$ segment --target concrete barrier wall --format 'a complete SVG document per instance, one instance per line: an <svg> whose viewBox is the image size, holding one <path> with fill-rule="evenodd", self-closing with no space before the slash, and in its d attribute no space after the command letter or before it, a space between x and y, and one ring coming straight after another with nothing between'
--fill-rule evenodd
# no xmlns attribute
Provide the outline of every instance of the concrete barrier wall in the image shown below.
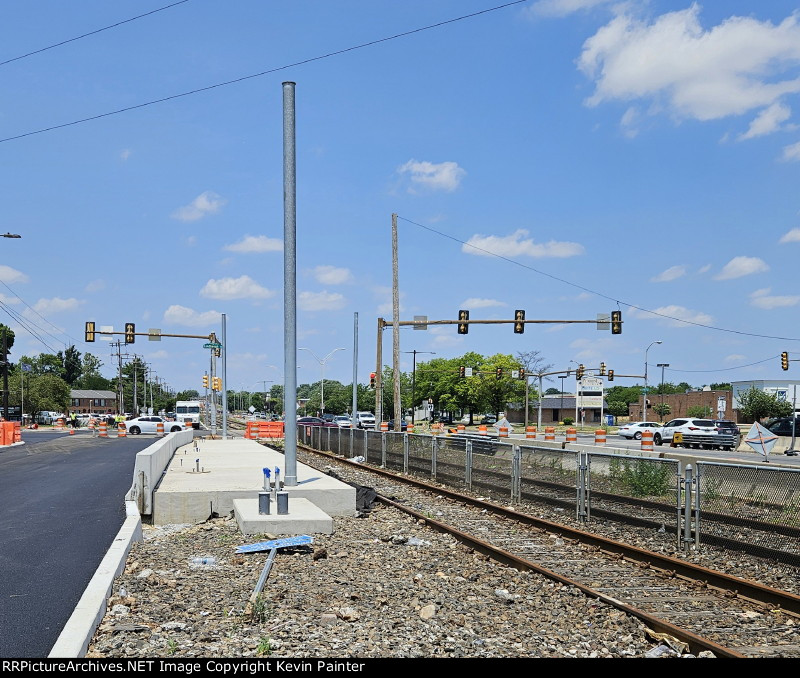
<svg viewBox="0 0 800 678"><path fill-rule="evenodd" d="M151 515L153 510L153 494L176 449L192 442L193 438L193 429L168 434L155 442L146 449L138 453L136 459L132 486L124 499L134 502L141 515Z"/></svg>
<svg viewBox="0 0 800 678"><path fill-rule="evenodd" d="M125 568L127 556L133 543L142 540L142 524L138 509L133 502L126 501L126 519L108 551L98 567L69 619L49 654L49 658L75 658L84 657L93 636L105 613L108 599L112 592L114 580Z"/></svg>

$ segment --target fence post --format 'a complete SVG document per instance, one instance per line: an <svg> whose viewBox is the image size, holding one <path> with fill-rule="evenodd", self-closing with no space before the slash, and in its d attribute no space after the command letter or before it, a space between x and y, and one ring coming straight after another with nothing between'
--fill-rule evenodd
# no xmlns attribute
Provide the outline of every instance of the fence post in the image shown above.
<svg viewBox="0 0 800 678"><path fill-rule="evenodd" d="M682 541L681 545L684 550L688 550L689 544L692 540L691 533L692 527L691 523L692 513L692 491L694 482L693 477L693 470L691 465L687 465L685 471L683 482L683 529L682 536L679 529L679 541Z"/></svg>
<svg viewBox="0 0 800 678"><path fill-rule="evenodd" d="M702 462L698 462L696 467L694 483L695 485L695 548L700 549L701 533L701 522L700 518L701 510L701 494Z"/></svg>
<svg viewBox="0 0 800 678"><path fill-rule="evenodd" d="M364 453L363 455L365 460L369 459L368 458L368 440L367 431L368 430L364 429L364 434L363 443Z"/></svg>
<svg viewBox="0 0 800 678"><path fill-rule="evenodd" d="M466 444L465 467L465 484L467 489L471 491L472 487L472 479L471 475L472 467L472 459L473 455L472 448L472 440L467 440Z"/></svg>
<svg viewBox="0 0 800 678"><path fill-rule="evenodd" d="M331 444L331 429L330 427L326 427L327 435L327 446L326 451L332 451Z"/></svg>
<svg viewBox="0 0 800 678"><path fill-rule="evenodd" d="M380 436L381 434L381 466L386 469L387 444L387 432L382 430Z"/></svg>
<svg viewBox="0 0 800 678"><path fill-rule="evenodd" d="M577 454L577 486L576 509L576 519L583 523L587 522L588 514L588 503L587 499L588 487L588 453L580 450Z"/></svg>
<svg viewBox="0 0 800 678"><path fill-rule="evenodd" d="M513 445L513 458L511 472L511 502L521 503L521 449L519 445Z"/></svg>
<svg viewBox="0 0 800 678"><path fill-rule="evenodd" d="M406 475L408 473L409 459L409 437L407 433L403 434L403 471Z"/></svg>
<svg viewBox="0 0 800 678"><path fill-rule="evenodd" d="M431 476L435 481L437 474L437 462L438 444L438 440L435 436L431 436L432 443L431 466Z"/></svg>

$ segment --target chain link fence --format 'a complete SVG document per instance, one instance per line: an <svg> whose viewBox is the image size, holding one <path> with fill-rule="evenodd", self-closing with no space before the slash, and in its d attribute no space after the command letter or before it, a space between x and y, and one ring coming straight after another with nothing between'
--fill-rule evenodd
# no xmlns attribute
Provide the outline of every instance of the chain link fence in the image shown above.
<svg viewBox="0 0 800 678"><path fill-rule="evenodd" d="M457 490L465 488L499 502L542 502L574 508L579 519L590 520L593 516L675 531L683 548L699 547L702 542L738 550L744 550L785 562L800 564L800 469L772 468L762 465L697 462L695 473L675 460L597 452L582 452L530 445L477 436L442 436L300 426L298 430L299 443L321 450L332 451L346 457L363 457L366 463L449 485Z"/></svg>

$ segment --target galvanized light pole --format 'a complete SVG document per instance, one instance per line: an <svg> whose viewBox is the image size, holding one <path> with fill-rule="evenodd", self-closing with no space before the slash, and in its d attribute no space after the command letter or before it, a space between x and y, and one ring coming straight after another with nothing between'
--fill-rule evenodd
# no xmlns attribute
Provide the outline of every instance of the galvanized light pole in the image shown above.
<svg viewBox="0 0 800 678"><path fill-rule="evenodd" d="M661 339L650 343L645 352L644 388L641 421L647 421L647 406L648 384L647 380L648 376L648 370L647 355L650 348L656 344L662 344Z"/></svg>
<svg viewBox="0 0 800 678"><path fill-rule="evenodd" d="M412 383L412 400L411 404L412 408L411 420L412 426L415 422L415 382L416 360L416 354L431 354L435 355L435 352L411 350L413 351L406 351L403 353L409 353L413 354ZM401 424L401 428L396 430L402 431L402 421Z"/></svg>
<svg viewBox="0 0 800 678"><path fill-rule="evenodd" d="M321 405L320 407L322 416L324 413L324 367L329 358L336 352L345 350L347 349L341 347L333 349L324 359L319 359L314 352L307 348L300 347L298 350L304 350L309 352L319 363L321 367Z"/></svg>

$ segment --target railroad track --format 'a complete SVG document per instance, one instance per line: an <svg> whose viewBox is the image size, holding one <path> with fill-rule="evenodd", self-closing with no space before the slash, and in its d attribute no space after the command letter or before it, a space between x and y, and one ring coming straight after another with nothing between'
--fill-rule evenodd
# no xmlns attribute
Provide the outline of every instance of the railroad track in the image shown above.
<svg viewBox="0 0 800 678"><path fill-rule="evenodd" d="M361 465L298 445L298 453L304 463L335 474L347 482L375 487L380 501L413 515L436 529L452 533L486 555L518 569L532 570L563 583L570 584L642 620L655 631L679 639L693 652L708 650L721 657L800 657L800 644L794 640L800 627L800 596L544 520L447 489L394 473Z"/></svg>

